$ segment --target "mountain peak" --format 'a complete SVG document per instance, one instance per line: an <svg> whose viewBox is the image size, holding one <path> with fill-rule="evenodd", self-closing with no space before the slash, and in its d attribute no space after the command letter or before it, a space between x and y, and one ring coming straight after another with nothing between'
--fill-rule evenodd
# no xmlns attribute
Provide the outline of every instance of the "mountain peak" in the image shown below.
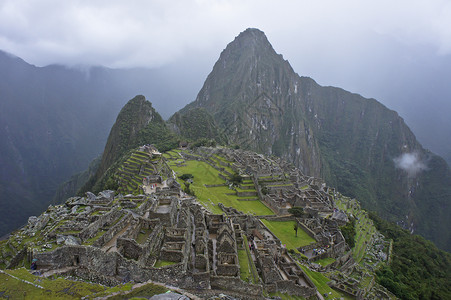
<svg viewBox="0 0 451 300"><path fill-rule="evenodd" d="M226 48L222 54L226 53L231 52L242 55L247 53L248 54L253 55L257 53L261 53L261 51L268 50L275 54L275 52L273 49L264 32L258 29L254 28L249 28L239 34L232 42L228 44Z"/></svg>
<svg viewBox="0 0 451 300"><path fill-rule="evenodd" d="M264 40L268 42L269 43L266 36L264 32L256 28L248 28L242 32L237 36L235 40L240 39L246 39L258 41L259 40Z"/></svg>

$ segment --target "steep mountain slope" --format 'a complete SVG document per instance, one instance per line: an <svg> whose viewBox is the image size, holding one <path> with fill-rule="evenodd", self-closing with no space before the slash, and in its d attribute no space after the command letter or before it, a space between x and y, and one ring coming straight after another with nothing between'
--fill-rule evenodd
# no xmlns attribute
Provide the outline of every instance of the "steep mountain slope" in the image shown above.
<svg viewBox="0 0 451 300"><path fill-rule="evenodd" d="M16 57L0 52L0 137L2 141L0 148L0 189L0 235L24 223L28 216L38 213L50 202L58 185L77 171L82 171L100 150L99 145L104 143L107 128L111 125L108 118L114 107L106 105L111 95L107 92L96 93L90 84L97 85L101 83L85 80L85 75L81 72L56 66L37 68ZM102 113L105 119L96 118ZM102 84L96 90L105 89Z"/></svg>
<svg viewBox="0 0 451 300"><path fill-rule="evenodd" d="M174 148L178 145L178 137L167 127L165 122L160 115L152 106L151 102L147 101L144 96L138 95L129 101L121 110L117 117L116 121L111 129L102 157L101 161L95 175L91 177L81 190L81 192L93 190L96 191L103 189L111 174L107 172L109 168L118 162L128 150L147 144L153 144L162 151Z"/></svg>
<svg viewBox="0 0 451 300"><path fill-rule="evenodd" d="M301 77L295 73L287 61L275 52L263 32L256 29L248 29L240 34L221 54L212 71L207 78L195 101L179 112L185 114L192 109L201 107L206 109L226 133L231 141L249 149L268 154L275 154L292 162L307 174L321 177L344 193L359 199L366 208L377 210L385 218L394 220L434 241L442 248L451 249L450 231L451 223L446 216L451 214L450 204L451 194L451 177L449 168L444 160L422 148L413 134L396 112L392 111L373 99L366 99L338 88L319 86L312 78Z"/></svg>
<svg viewBox="0 0 451 300"><path fill-rule="evenodd" d="M168 116L173 110L176 102L186 97L187 87L194 79L167 69L112 69L101 67L70 68L56 65L41 67L33 66L19 58L0 51L0 140L0 217L0 236L25 223L28 216L40 213L51 201L58 186L77 172L84 170L93 159L100 154L104 147L109 132L117 114L128 99L139 93L146 95ZM174 81L178 81L178 88L167 89Z"/></svg>
<svg viewBox="0 0 451 300"><path fill-rule="evenodd" d="M210 139L214 140L219 143L224 144L227 140L225 134L219 129L214 119L204 108L200 108L190 110L184 114L176 113L170 118L167 122L169 126L176 134L180 135L186 139L193 141L201 139Z"/></svg>

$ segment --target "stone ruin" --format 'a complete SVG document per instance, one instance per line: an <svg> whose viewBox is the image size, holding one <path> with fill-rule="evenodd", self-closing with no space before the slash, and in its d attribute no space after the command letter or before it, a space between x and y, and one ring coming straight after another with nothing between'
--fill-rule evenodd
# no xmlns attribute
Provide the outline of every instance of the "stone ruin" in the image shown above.
<svg viewBox="0 0 451 300"><path fill-rule="evenodd" d="M163 178L159 173L146 176L144 185L153 184L152 188L139 195L115 195L115 191L104 191L96 195L88 192L85 197L71 197L62 205L52 206L39 217L31 217L23 232L32 236L38 233L43 237L42 242L28 246L28 256L38 259L40 271L53 273L69 274L108 285L115 285L125 281L145 282L149 280L163 283L191 291L195 294L204 295L217 290L251 299L263 298L263 292L280 292L295 296L310 297L317 293L315 286L280 241L264 224L258 217L246 215L233 208L219 205L225 214L220 215L210 213L192 197L184 193L174 177ZM312 262L325 257L337 258L336 266L353 266L346 243L338 227L347 222L347 215L334 208L333 198L336 192L317 179L305 176L297 169L287 164L277 164L261 155L249 152L222 148L214 149L200 149L201 156L192 154L195 159L202 157L207 161L213 155L218 153L233 163L226 166L253 181L258 197L276 212L276 218L295 220L306 233L315 239L315 243L298 249ZM252 274L254 284L240 279L239 251L244 251L256 269ZM297 206L304 208L305 216L295 219L288 215L288 209ZM159 156L158 150L148 147L140 150Z"/></svg>

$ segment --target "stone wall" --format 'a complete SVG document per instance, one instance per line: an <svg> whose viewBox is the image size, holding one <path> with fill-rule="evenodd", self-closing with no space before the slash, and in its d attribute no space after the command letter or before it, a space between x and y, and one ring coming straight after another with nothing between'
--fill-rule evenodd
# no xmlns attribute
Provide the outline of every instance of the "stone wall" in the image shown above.
<svg viewBox="0 0 451 300"><path fill-rule="evenodd" d="M309 287L297 285L295 282L287 280L276 281L276 290L282 293L286 293L290 295L303 297L308 298L316 294L316 289Z"/></svg>
<svg viewBox="0 0 451 300"><path fill-rule="evenodd" d="M164 243L160 253L160 259L163 260L174 262L182 262L182 261L184 257L185 243L169 242L165 243Z"/></svg>
<svg viewBox="0 0 451 300"><path fill-rule="evenodd" d="M244 296L248 295L252 296L256 296L263 297L263 289L261 285L248 284L244 282L238 278L229 277L215 276L211 276L210 279L211 289L217 289L236 292L240 293Z"/></svg>
<svg viewBox="0 0 451 300"><path fill-rule="evenodd" d="M134 240L121 238L118 238L116 242L117 247L122 255L127 258L130 258L136 260L142 255L143 251L142 247Z"/></svg>
<svg viewBox="0 0 451 300"><path fill-rule="evenodd" d="M138 261L141 266L153 266L155 262L158 257L164 237L164 230L163 225L157 224L147 239L145 244L143 248L143 254Z"/></svg>
<svg viewBox="0 0 451 300"><path fill-rule="evenodd" d="M297 223L301 226L301 227L310 237L315 239L315 233L310 229L301 221Z"/></svg>
<svg viewBox="0 0 451 300"><path fill-rule="evenodd" d="M27 247L24 247L11 259L6 267L7 269L11 269L17 267L20 262L24 260L24 259L27 255Z"/></svg>
<svg viewBox="0 0 451 300"><path fill-rule="evenodd" d="M132 218L132 217L131 213L129 213L121 219L104 234L96 240L93 244L93 246L97 247L101 247L106 243L112 239L115 235L119 233Z"/></svg>
<svg viewBox="0 0 451 300"><path fill-rule="evenodd" d="M63 246L53 251L34 254L34 257L37 258L41 265L54 269L58 269L71 266L77 266L84 267L88 269L96 270L97 272L107 276L115 276L116 274L117 261L119 254L114 252L112 253L106 253L99 249L89 246Z"/></svg>
<svg viewBox="0 0 451 300"><path fill-rule="evenodd" d="M101 216L93 223L79 233L79 236L82 241L86 241L87 239L91 238L96 235L101 228L105 225L111 224L115 220L120 217L120 215L124 213L118 209L117 209L110 210L112 211Z"/></svg>
<svg viewBox="0 0 451 300"><path fill-rule="evenodd" d="M236 192L236 195L239 197L255 197L257 196L257 192L253 191L248 191L244 192Z"/></svg>

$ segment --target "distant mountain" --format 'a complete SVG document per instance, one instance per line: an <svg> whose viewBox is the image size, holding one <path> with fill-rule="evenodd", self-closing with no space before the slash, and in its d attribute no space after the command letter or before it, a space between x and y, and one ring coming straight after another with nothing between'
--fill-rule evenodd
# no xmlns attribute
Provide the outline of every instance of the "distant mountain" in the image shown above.
<svg viewBox="0 0 451 300"><path fill-rule="evenodd" d="M52 200L59 185L70 178L75 173L84 170L92 160L102 152L110 129L118 112L128 99L139 93L145 94L168 115L173 112L175 104L180 102L187 90L185 85L191 83L190 79L178 80L183 74L173 74L165 69L110 69L101 67L79 68L72 68L56 65L37 67L29 64L17 57L0 51L0 140L0 236L25 223L29 216L41 213ZM57 195L67 196L79 185L75 184L71 189L67 187ZM175 80L180 89L168 88L173 85Z"/></svg>
<svg viewBox="0 0 451 300"><path fill-rule="evenodd" d="M203 108L211 114L219 126L227 135L231 143L269 155L277 155L292 162L307 174L324 178L329 185L337 187L342 193L359 199L367 209L377 210L379 214L429 238L445 249L451 250L450 214L451 186L451 175L449 167L443 159L424 149L399 115L373 99L367 99L338 88L320 86L313 79L299 76L281 56L275 52L263 32L257 29L247 29L225 48L206 80L195 101L189 104L178 113L183 115L194 109Z"/></svg>

